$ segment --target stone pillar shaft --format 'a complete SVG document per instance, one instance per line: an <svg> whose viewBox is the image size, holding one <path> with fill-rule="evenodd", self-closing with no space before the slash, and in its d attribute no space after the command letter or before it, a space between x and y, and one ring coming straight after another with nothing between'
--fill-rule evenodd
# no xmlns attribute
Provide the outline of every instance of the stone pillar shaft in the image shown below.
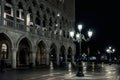
<svg viewBox="0 0 120 80"><path fill-rule="evenodd" d="M16 29L17 25L16 27L17 18L16 20L17 14L16 16L17 12L16 13L17 9L16 0L13 0L13 10L14 22L14 26Z"/></svg>
<svg viewBox="0 0 120 80"><path fill-rule="evenodd" d="M59 55L58 53L56 57L57 59L57 65L59 65L59 58L60 60Z"/></svg>
<svg viewBox="0 0 120 80"><path fill-rule="evenodd" d="M12 68L15 69L16 69L16 58L17 50L18 49L14 48L12 50Z"/></svg>
<svg viewBox="0 0 120 80"><path fill-rule="evenodd" d="M49 61L50 63L49 58L49 49L46 49L46 65L49 65Z"/></svg>
<svg viewBox="0 0 120 80"><path fill-rule="evenodd" d="M31 56L32 60L33 67L35 67L36 64L35 64L36 52L34 50L31 54L32 58Z"/></svg>
<svg viewBox="0 0 120 80"><path fill-rule="evenodd" d="M1 0L1 25L5 24L4 23L4 10L5 0Z"/></svg>

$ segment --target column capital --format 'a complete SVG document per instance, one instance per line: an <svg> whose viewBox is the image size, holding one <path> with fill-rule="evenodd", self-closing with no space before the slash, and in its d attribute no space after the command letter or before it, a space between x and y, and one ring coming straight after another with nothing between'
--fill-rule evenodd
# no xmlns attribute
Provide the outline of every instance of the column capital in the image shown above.
<svg viewBox="0 0 120 80"><path fill-rule="evenodd" d="M17 51L19 49L16 48L12 48L13 51Z"/></svg>
<svg viewBox="0 0 120 80"><path fill-rule="evenodd" d="M46 52L49 52L50 50L50 48L48 46L46 49Z"/></svg>
<svg viewBox="0 0 120 80"><path fill-rule="evenodd" d="M31 53L36 53L36 50L32 50L32 51L29 52Z"/></svg>

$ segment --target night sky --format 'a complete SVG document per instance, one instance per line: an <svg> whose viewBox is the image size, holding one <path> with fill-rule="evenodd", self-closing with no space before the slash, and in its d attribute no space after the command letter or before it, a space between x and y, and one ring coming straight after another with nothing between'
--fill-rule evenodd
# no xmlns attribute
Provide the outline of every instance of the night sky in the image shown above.
<svg viewBox="0 0 120 80"><path fill-rule="evenodd" d="M86 34L88 29L91 28L93 30L94 34L90 42L89 43L92 50L93 51L97 50L101 50L101 51L105 52L105 48L109 46L109 45L114 47L119 54L120 50L119 52L120 46L120 28L119 30L120 24L120 5L118 1L112 0L76 0L76 26L74 27L77 27L78 23L83 24L83 34Z"/></svg>

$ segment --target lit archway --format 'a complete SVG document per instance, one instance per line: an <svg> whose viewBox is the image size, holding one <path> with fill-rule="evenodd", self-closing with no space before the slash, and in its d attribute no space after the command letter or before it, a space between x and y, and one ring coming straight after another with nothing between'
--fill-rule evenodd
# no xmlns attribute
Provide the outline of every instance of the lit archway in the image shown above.
<svg viewBox="0 0 120 80"><path fill-rule="evenodd" d="M46 63L46 50L45 43L43 41L39 42L39 44L37 46L36 59L36 66L41 65L45 65Z"/></svg>
<svg viewBox="0 0 120 80"><path fill-rule="evenodd" d="M12 44L10 38L5 34L4 33L0 33L0 58L2 59L6 59L6 61L8 60L9 61L11 59L11 55L13 54L11 54L12 50L11 52ZM5 62L8 64L9 62Z"/></svg>

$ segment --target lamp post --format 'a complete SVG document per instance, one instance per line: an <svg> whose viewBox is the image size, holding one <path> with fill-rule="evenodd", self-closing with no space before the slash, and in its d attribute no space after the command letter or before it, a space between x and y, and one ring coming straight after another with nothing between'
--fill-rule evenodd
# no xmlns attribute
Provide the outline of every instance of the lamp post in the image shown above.
<svg viewBox="0 0 120 80"><path fill-rule="evenodd" d="M81 46L82 40L88 41L92 36L93 33L90 29L88 32L88 37L90 38L86 39L85 39L84 35L81 33L82 29L82 25L78 25L78 29L79 31L76 35L75 37L77 38L74 38L74 31L72 31L70 32L70 36L71 36L73 40L78 42L80 47L79 46L79 51L78 64L78 71L76 75L77 76L82 77L80 76L84 76L83 72L83 68L82 63L80 59L81 53L82 49L81 51Z"/></svg>
<svg viewBox="0 0 120 80"><path fill-rule="evenodd" d="M109 62L110 64L112 59L111 58L111 54L115 52L115 48L114 50L110 45L108 49L106 49L106 51L109 55Z"/></svg>

